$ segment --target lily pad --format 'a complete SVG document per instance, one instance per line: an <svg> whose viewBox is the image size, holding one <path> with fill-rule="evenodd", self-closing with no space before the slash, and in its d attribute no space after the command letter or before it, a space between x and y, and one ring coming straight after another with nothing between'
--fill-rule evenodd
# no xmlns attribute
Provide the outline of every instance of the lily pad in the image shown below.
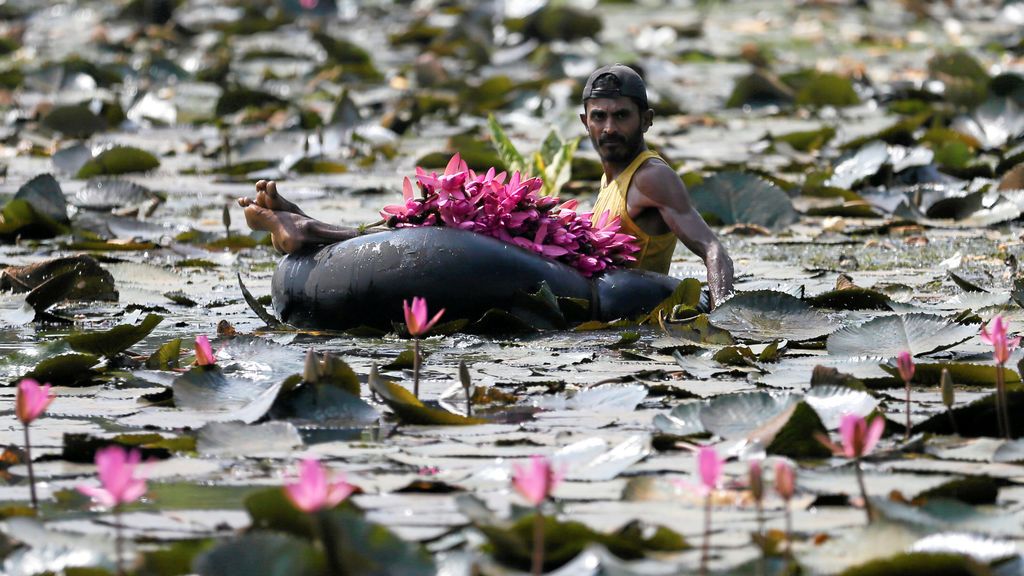
<svg viewBox="0 0 1024 576"><path fill-rule="evenodd" d="M93 113L88 106L81 104L59 106L50 111L41 121L44 126L71 138L86 138L107 128L107 123L106 119Z"/></svg>
<svg viewBox="0 0 1024 576"><path fill-rule="evenodd" d="M709 315L709 319L715 326L729 331L733 336L744 339L767 342L780 338L798 342L816 339L831 333L838 327L837 322L827 315L814 309L806 302L787 293L763 290L751 292L740 293L725 302Z"/></svg>
<svg viewBox="0 0 1024 576"><path fill-rule="evenodd" d="M383 401L404 423L426 425L469 425L485 423L483 419L467 417L438 408L425 405L410 392L399 384L381 377L369 379L370 389L377 393Z"/></svg>
<svg viewBox="0 0 1024 576"><path fill-rule="evenodd" d="M105 175L115 175L138 172L147 172L158 167L160 163L155 156L145 151L136 148L120 146L106 150L83 165L76 174L76 178L85 179Z"/></svg>
<svg viewBox="0 0 1024 576"><path fill-rule="evenodd" d="M957 554L943 553L909 552L890 558L874 560L860 565L849 568L840 573L840 576L882 576L896 574L903 576L984 576L990 573L986 567L966 557Z"/></svg>
<svg viewBox="0 0 1024 576"><path fill-rule="evenodd" d="M111 358L126 350L147 336L164 318L155 314L150 314L138 325L120 325L105 331L71 335L66 337L68 344L76 351L86 353L100 355Z"/></svg>
<svg viewBox="0 0 1024 576"><path fill-rule="evenodd" d="M965 51L960 51L936 55L928 61L928 68L931 76L945 84L945 98L951 102L966 107L971 107L979 104L984 101L988 93L989 75L983 66L972 56Z"/></svg>
<svg viewBox="0 0 1024 576"><path fill-rule="evenodd" d="M789 411L793 405L800 401L799 395L758 391L754 392L721 395L711 399L700 411L700 421L705 430L727 439L745 438L767 422Z"/></svg>
<svg viewBox="0 0 1024 576"><path fill-rule="evenodd" d="M370 576L388 576L398 574L413 576L434 576L437 572L432 559L426 551L417 545L406 542L385 527L367 520L354 510L344 507L317 513L323 537L337 553L337 567L344 574L358 574Z"/></svg>
<svg viewBox="0 0 1024 576"><path fill-rule="evenodd" d="M116 178L92 178L74 195L73 204L78 207L90 210L108 210L141 203L156 197L154 193L142 185L127 180Z"/></svg>
<svg viewBox="0 0 1024 576"><path fill-rule="evenodd" d="M272 422L256 425L249 425L238 422L211 422L199 429L196 441L196 451L204 455L223 456L230 457L239 454L256 455L276 452L287 453L297 447L303 446L302 438L293 424L285 422Z"/></svg>
<svg viewBox="0 0 1024 576"><path fill-rule="evenodd" d="M841 310L889 310L892 300L886 295L875 290L853 286L846 288L829 291L806 299L812 306Z"/></svg>
<svg viewBox="0 0 1024 576"><path fill-rule="evenodd" d="M901 352L907 351L916 356L950 348L975 336L978 331L978 327L958 323L940 316L922 313L878 317L862 324L843 328L830 335L827 340L826 346L830 354L850 356L872 356L890 358L895 357Z"/></svg>
<svg viewBox="0 0 1024 576"><path fill-rule="evenodd" d="M59 184L51 174L42 174L33 178L19 188L14 197L17 200L23 200L31 204L35 213L51 221L64 225L69 223L66 200Z"/></svg>
<svg viewBox="0 0 1024 576"><path fill-rule="evenodd" d="M181 338L176 338L162 345L148 357L145 364L148 369L157 370L170 370L178 367L181 347Z"/></svg>
<svg viewBox="0 0 1024 576"><path fill-rule="evenodd" d="M690 191L694 206L702 215L711 214L717 222L725 225L738 224L754 224L778 231L797 221L798 216L788 196L783 190L753 174L741 172L720 172L706 179Z"/></svg>
<svg viewBox="0 0 1024 576"><path fill-rule="evenodd" d="M336 426L360 427L376 422L380 416L374 408L343 387L323 382L312 384L304 382L293 388L286 388L278 396L269 412L269 417L273 419L292 419Z"/></svg>
<svg viewBox="0 0 1024 576"><path fill-rule="evenodd" d="M204 553L195 559L193 568L200 576L228 576L238 574L244 574L256 576L316 576L323 573L324 560L321 552L308 541L286 534L266 532L255 532L224 543Z"/></svg>

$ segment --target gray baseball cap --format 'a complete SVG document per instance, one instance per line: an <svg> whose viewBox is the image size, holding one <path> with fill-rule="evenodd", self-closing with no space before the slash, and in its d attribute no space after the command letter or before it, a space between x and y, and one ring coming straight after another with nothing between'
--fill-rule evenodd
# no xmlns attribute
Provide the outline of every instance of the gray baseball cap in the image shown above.
<svg viewBox="0 0 1024 576"><path fill-rule="evenodd" d="M604 66L593 72L589 77L584 87L582 95L582 102L594 98L611 98L623 96L637 99L641 104L641 111L649 109L645 83L638 73L634 69L622 64L618 63ZM599 78L608 74L612 75L617 81L613 82L616 86L615 88L599 87L595 89L594 82Z"/></svg>

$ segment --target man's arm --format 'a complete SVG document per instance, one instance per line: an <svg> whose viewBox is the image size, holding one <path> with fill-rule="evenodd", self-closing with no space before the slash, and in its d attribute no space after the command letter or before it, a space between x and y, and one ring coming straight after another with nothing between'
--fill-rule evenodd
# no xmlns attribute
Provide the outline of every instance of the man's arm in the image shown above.
<svg viewBox="0 0 1024 576"><path fill-rule="evenodd" d="M678 175L666 164L652 161L638 170L632 181L636 194L631 193L629 197L630 211L656 208L669 228L688 249L703 260L707 269L708 282L713 308L722 302L733 290L733 263L725 248L692 205L688 192Z"/></svg>

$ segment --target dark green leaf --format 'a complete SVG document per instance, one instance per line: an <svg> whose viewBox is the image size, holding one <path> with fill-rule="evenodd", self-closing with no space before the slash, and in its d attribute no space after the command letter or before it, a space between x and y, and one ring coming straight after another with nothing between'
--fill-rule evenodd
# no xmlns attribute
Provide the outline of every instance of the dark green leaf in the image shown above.
<svg viewBox="0 0 1024 576"><path fill-rule="evenodd" d="M121 146L112 148L103 152L88 162L78 171L76 178L85 179L103 175L114 175L137 172L146 172L157 168L160 164L156 157L145 151L135 148Z"/></svg>
<svg viewBox="0 0 1024 576"><path fill-rule="evenodd" d="M724 224L753 224L763 226L773 230L780 230L797 221L798 217L789 197L783 190L753 174L738 172L719 172L691 190L691 196L697 210L703 214L712 214Z"/></svg>
<svg viewBox="0 0 1024 576"><path fill-rule="evenodd" d="M147 336L164 318L155 314L149 314L139 325L120 325L105 331L71 335L66 337L68 344L76 351L86 353L100 355L111 358L126 350Z"/></svg>
<svg viewBox="0 0 1024 576"><path fill-rule="evenodd" d="M309 542L286 534L255 532L223 543L197 557L192 569L201 576L236 576L242 574L249 576L318 576L323 573L323 554Z"/></svg>

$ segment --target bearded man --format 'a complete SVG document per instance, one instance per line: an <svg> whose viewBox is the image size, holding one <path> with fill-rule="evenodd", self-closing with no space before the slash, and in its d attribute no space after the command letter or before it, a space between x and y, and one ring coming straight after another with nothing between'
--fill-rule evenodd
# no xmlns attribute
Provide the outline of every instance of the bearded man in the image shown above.
<svg viewBox="0 0 1024 576"><path fill-rule="evenodd" d="M613 64L594 71L587 80L582 95L584 110L580 117L601 160L604 172L592 219L596 222L606 210L621 219L621 231L638 237L641 249L637 256L636 267L668 274L677 238L706 265L712 307L720 303L733 291L733 263L725 248L694 208L685 186L676 172L656 153L648 149L643 136L653 124L654 111L649 107L645 83L637 72L623 64Z"/></svg>

